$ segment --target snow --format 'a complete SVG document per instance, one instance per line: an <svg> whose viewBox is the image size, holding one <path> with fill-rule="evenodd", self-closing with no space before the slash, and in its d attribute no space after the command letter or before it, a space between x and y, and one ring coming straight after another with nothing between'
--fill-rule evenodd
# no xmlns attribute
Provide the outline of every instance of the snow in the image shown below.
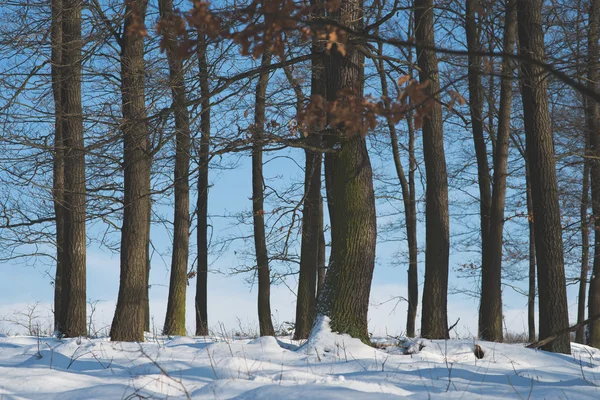
<svg viewBox="0 0 600 400"><path fill-rule="evenodd" d="M192 399L393 399L397 398L510 399L600 399L600 351L583 345L572 344L573 355L562 355L527 349L521 344L502 344L469 340L432 341L426 340L404 340L399 347L397 341L381 338L374 340L380 348L369 347L355 338L330 332L328 318L319 318L308 342L302 343L286 338L265 337L253 339L218 337L154 337L149 335L143 344L111 342L107 339L59 339L51 337L0 336L0 399L110 399L115 398ZM482 360L476 358L473 351L475 344L479 344L485 353Z"/></svg>

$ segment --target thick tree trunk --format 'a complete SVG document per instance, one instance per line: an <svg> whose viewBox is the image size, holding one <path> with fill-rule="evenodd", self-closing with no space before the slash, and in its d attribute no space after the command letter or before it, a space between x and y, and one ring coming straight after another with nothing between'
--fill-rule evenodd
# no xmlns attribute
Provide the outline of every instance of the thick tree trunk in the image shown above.
<svg viewBox="0 0 600 400"><path fill-rule="evenodd" d="M183 59L176 54L177 43L173 32L167 32L166 51L169 66L170 84L172 95L175 120L176 136L175 134L176 146L174 177L174 213L173 246L168 304L163 333L169 335L185 335L185 304L186 300L189 247L190 214L189 209L189 179L190 147L190 124L188 110L186 104L187 100L183 64ZM161 18L167 19L173 15L173 0L159 0L159 7Z"/></svg>
<svg viewBox="0 0 600 400"><path fill-rule="evenodd" d="M122 39L121 58L121 84L123 121L122 126L124 141L124 204L123 225L121 233L121 270L119 291L116 309L111 328L111 341L144 341L144 302L147 290L147 281L149 228L148 221L150 210L150 181L151 159L149 135L146 119L144 80L145 75L144 52L144 38L129 28L140 20L144 21L147 4L146 0L126 1L124 35Z"/></svg>
<svg viewBox="0 0 600 400"><path fill-rule="evenodd" d="M423 122L423 149L427 182L426 193L426 253L422 311L421 335L426 338L437 339L448 338L447 307L447 296L449 265L449 234L448 189L443 133L442 112L439 100L439 79L437 57L434 51L423 50L421 46L434 46L433 0L415 0L415 35L417 47L417 60L420 71L420 82L430 81L425 91L427 95L434 98L428 100L433 102L428 115Z"/></svg>
<svg viewBox="0 0 600 400"><path fill-rule="evenodd" d="M199 158L198 192L197 205L198 220L197 239L198 255L197 282L195 302L196 318L196 336L208 336L207 303L208 253L208 197L209 183L208 179L209 169L209 154L211 122L209 89L209 75L206 51L206 36L203 32L199 32L200 42L198 49L199 71L199 77L202 100L201 105L201 132Z"/></svg>
<svg viewBox="0 0 600 400"><path fill-rule="evenodd" d="M330 317L331 329L335 332L346 333L367 343L369 342L367 313L375 258L376 235L377 229L371 165L366 145L366 140L359 134L351 132L340 126L332 126L324 137L328 148L339 148L335 153L325 153L325 169L327 196L331 227L331 249L330 264L326 277L324 287L319 297L317 314ZM347 46L345 56L335 50L326 56L325 69L327 101L345 101L340 96L340 90L353 90L353 95L362 96L362 82L364 71L364 57L360 49L354 46ZM340 11L329 14L329 17L354 29L361 29L363 23L362 4L359 0L342 0Z"/></svg>
<svg viewBox="0 0 600 400"><path fill-rule="evenodd" d="M547 80L543 68L523 60L521 67L523 86L522 94L527 156L530 164L531 189L535 231L536 254L538 269L539 313L539 337L546 337L568 327L568 310L563 253L562 233L552 133L548 108ZM517 0L520 53L523 57L543 61L545 57L544 44L544 35L541 16L542 2L538 0ZM565 334L545 347L549 351L570 354L569 334Z"/></svg>
<svg viewBox="0 0 600 400"><path fill-rule="evenodd" d="M275 332L272 324L270 300L270 275L264 223L264 188L262 143L265 123L266 93L269 77L269 72L260 73L256 91L255 110L255 121L253 127L252 178L254 237L257 267L258 285L258 311L260 336L274 336ZM266 51L262 57L261 66L268 66L271 61L271 55Z"/></svg>
<svg viewBox="0 0 600 400"><path fill-rule="evenodd" d="M482 240L482 291L479 320L479 331L482 339L492 341L502 341L502 297L501 284L504 214L510 129L510 122L512 107L512 82L514 70L514 61L507 58L503 60L498 125L498 129L494 154L494 166L492 195L489 213L490 217L488 231L487 240ZM509 54L513 54L516 35L516 5L515 0L508 0L506 4L506 12L504 28L503 51Z"/></svg>
<svg viewBox="0 0 600 400"><path fill-rule="evenodd" d="M586 113L587 121L587 127L590 137L590 149L593 156L590 163L592 203L592 210L594 217L594 254L592 274L590 282L588 306L588 316L592 317L600 313L600 163L598 159L600 152L600 111L598 105L594 100L586 101L587 107ZM599 80L598 61L600 54L598 46L599 33L600 5L600 0L592 0L590 4L588 35L588 56L587 71L588 85L593 89L597 89ZM595 321L589 325L589 345L600 349L600 321Z"/></svg>
<svg viewBox="0 0 600 400"><path fill-rule="evenodd" d="M61 85L62 85L61 73L62 55L62 0L52 0L51 44L51 67L52 87L55 111L55 124L53 170L53 202L55 214L56 238L56 270L54 282L54 331L59 330L60 320L62 288L62 271L64 264L64 220L65 216L64 201L64 151L62 117Z"/></svg>
<svg viewBox="0 0 600 400"><path fill-rule="evenodd" d="M304 193L301 250L294 336L295 340L307 339L314 322L315 315L320 244L320 237L323 223L321 189L322 154L305 149L305 170ZM312 46L312 52L314 56L311 67L311 96L326 96L324 76L324 62L322 45L319 38L314 36ZM310 145L314 147L321 147L321 126L311 126L308 139ZM325 8L320 7L316 11L316 17L323 17ZM317 2L313 0L312 5L317 6ZM299 101L301 100L300 92L297 96Z"/></svg>
<svg viewBox="0 0 600 400"><path fill-rule="evenodd" d="M86 309L87 305L86 290L86 198L85 175L85 156L81 92L82 47L81 28L81 2L77 0L63 0L62 15L62 59L61 74L66 79L61 79L62 123L62 131L65 148L64 157L65 206L64 221L64 264L62 270L60 325L60 332L67 337L85 336L87 332Z"/></svg>
<svg viewBox="0 0 600 400"><path fill-rule="evenodd" d="M529 272L528 276L529 280L528 285L528 334L529 336L528 341L533 342L536 340L535 309L536 287L536 268L535 245L535 227L533 215L533 208L531 192L531 185L529 169L529 163L525 154L526 176L526 185L527 207L528 220L529 242L529 255L528 259L529 263Z"/></svg>

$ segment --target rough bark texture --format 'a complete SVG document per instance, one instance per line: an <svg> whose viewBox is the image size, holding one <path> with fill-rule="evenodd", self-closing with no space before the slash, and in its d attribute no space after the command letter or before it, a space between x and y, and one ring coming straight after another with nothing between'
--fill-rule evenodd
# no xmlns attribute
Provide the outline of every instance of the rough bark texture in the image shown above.
<svg viewBox="0 0 600 400"><path fill-rule="evenodd" d="M481 79L482 67L482 58L474 53L481 50L479 33L476 16L478 0L466 0L466 19L465 28L467 43L467 48L470 53L468 57L468 80L469 102L473 139L477 163L478 179L480 199L481 267L481 291L478 326L479 336L482 340L497 341L502 341L502 308L500 283L499 279L500 275L489 264L489 258L490 254L488 250L491 207L491 187L490 172L487 155L487 146L485 141L483 125L483 109L484 99Z"/></svg>
<svg viewBox="0 0 600 400"><path fill-rule="evenodd" d="M86 290L86 198L85 175L85 159L81 91L82 47L81 30L81 2L77 0L63 0L62 9L62 57L61 74L65 79L61 79L62 123L62 131L65 148L64 157L64 181L65 185L64 200L65 204L64 221L64 263L62 270L60 325L59 330L66 337L85 336L87 332L86 309L87 305Z"/></svg>
<svg viewBox="0 0 600 400"><path fill-rule="evenodd" d="M548 105L547 80L542 68L523 60L521 67L523 86L522 95L527 154L530 165L531 190L535 230L535 240L538 271L539 311L539 337L546 337L568 327L568 306L567 302L561 225L553 142ZM542 61L545 57L541 10L543 3L539 0L517 0L520 52L522 56ZM570 354L570 341L567 333L544 347L547 351Z"/></svg>
<svg viewBox="0 0 600 400"><path fill-rule="evenodd" d="M256 90L255 111L255 120L253 128L252 175L254 238L256 254L258 285L258 311L260 336L274 336L275 332L272 324L270 300L270 275L264 223L264 194L262 137L264 133L266 100L266 93L269 77L269 72L260 73ZM262 57L261 66L268 66L271 61L271 56L267 51Z"/></svg>
<svg viewBox="0 0 600 400"><path fill-rule="evenodd" d="M443 135L442 112L439 100L439 78L436 52L423 50L422 46L434 46L433 0L415 0L415 35L417 47L417 60L420 71L420 82L430 81L425 91L434 103L423 123L423 149L427 182L426 193L426 253L422 311L421 336L432 339L443 339L448 337L447 306L448 273L449 263L449 233L448 188Z"/></svg>
<svg viewBox="0 0 600 400"><path fill-rule="evenodd" d="M54 330L59 330L61 306L62 272L64 261L64 153L62 118L61 84L62 44L62 0L52 0L51 42L51 70L55 123L53 170L53 202L55 214L56 238L56 270L54 282Z"/></svg>
<svg viewBox="0 0 600 400"><path fill-rule="evenodd" d="M189 251L189 231L190 227L189 194L190 133L190 124L188 110L186 104L187 100L183 64L183 59L176 54L177 43L173 32L169 32L167 37L166 51L169 67L170 84L173 101L176 135L175 133L176 147L174 178L174 213L173 246L169 292L165 322L163 332L167 335L186 335L185 321L185 308L187 285L187 275ZM159 7L161 18L168 18L173 15L173 0L159 0Z"/></svg>
<svg viewBox="0 0 600 400"><path fill-rule="evenodd" d="M504 217L508 155L510 132L510 120L512 105L512 82L514 70L514 61L506 57L502 65L502 71L498 126L494 156L494 167L491 202L489 212L489 222L487 240L482 240L482 285L479 321L479 331L482 339L490 341L503 341L502 324L502 298L501 283ZM514 53L514 44L516 36L516 5L515 0L508 0L506 4L506 11L504 28L503 51L510 54Z"/></svg>
<svg viewBox="0 0 600 400"><path fill-rule="evenodd" d="M307 339L313 325L315 315L318 267L319 263L320 236L322 228L321 174L322 160L321 153L305 150L305 170L301 249L298 287L294 339L296 340ZM326 96L324 76L324 63L322 45L315 35L312 45L313 58L311 68L311 96ZM321 126L313 126L310 131L308 139L310 145L314 147L321 147ZM318 8L318 17L325 13L323 8ZM301 100L301 94L296 96ZM316 5L315 0L311 4Z"/></svg>
<svg viewBox="0 0 600 400"><path fill-rule="evenodd" d="M535 227L533 215L533 208L531 192L531 187L529 169L529 164L525 153L526 177L526 185L527 207L528 219L529 241L529 255L528 259L529 263L528 302L528 341L532 342L536 340L535 309L536 287L536 267L535 244Z"/></svg>
<svg viewBox="0 0 600 400"><path fill-rule="evenodd" d="M317 314L330 317L332 331L346 333L368 344L367 317L371 284L374 266L376 238L376 217L371 165L365 139L359 134L334 126L324 136L327 147L339 149L334 153L325 153L325 164L326 188L331 227L331 249L330 264L323 289L318 299ZM344 56L334 49L326 58L325 65L327 101L341 100L339 90L352 89L355 95L362 96L362 81L364 70L364 58L359 48L349 45ZM354 29L360 29L363 25L361 2L356 0L343 0L339 11L329 15L329 17Z"/></svg>
<svg viewBox="0 0 600 400"><path fill-rule="evenodd" d="M207 289L208 267L208 197L209 183L208 179L209 169L209 154L211 123L209 88L209 74L206 53L206 35L199 31L200 39L198 50L200 88L202 97L201 108L201 132L199 156L198 192L197 205L198 221L197 238L198 256L197 281L195 302L196 320L196 336L208 336Z"/></svg>
<svg viewBox="0 0 600 400"><path fill-rule="evenodd" d="M586 101L587 107L586 113L588 130L590 137L590 150L593 156L591 160L591 175L592 209L594 217L594 252L593 267L589 290L588 311L588 316L592 317L600 313L600 162L597 158L600 154L600 110L597 103L592 100ZM588 35L588 60L587 71L588 85L592 88L597 89L599 76L598 65L598 60L600 53L598 46L599 33L600 5L600 0L592 0L590 4ZM589 327L589 345L600 349L600 321L595 320Z"/></svg>
<svg viewBox="0 0 600 400"><path fill-rule="evenodd" d="M146 119L144 84L145 69L144 58L144 39L135 32L130 32L130 26L136 23L136 19L144 20L147 4L146 0L126 1L126 16L121 51L121 83L123 119L122 126L124 142L124 211L121 235L120 284L116 309L111 328L111 341L144 341L144 305L145 293L148 289L147 284L148 253L150 201L150 176L151 160L149 134Z"/></svg>

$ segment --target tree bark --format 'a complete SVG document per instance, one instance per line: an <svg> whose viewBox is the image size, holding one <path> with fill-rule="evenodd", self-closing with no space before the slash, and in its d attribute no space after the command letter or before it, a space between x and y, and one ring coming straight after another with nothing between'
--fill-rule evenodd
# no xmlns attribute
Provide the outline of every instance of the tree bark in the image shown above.
<svg viewBox="0 0 600 400"><path fill-rule="evenodd" d="M481 79L482 67L482 58L476 52L481 51L476 15L477 9L477 0L466 0L466 19L465 28L467 43L467 48L469 52L468 61L468 80L469 102L473 139L477 163L478 179L480 198L480 209L481 253L481 293L479 313L479 337L484 340L495 341L502 341L502 309L500 283L496 282L498 273L494 269L490 268L488 251L490 219L491 205L491 188L490 173L487 155L487 149L483 129L483 107L484 99Z"/></svg>
<svg viewBox="0 0 600 400"><path fill-rule="evenodd" d="M346 333L369 344L367 313L374 265L377 228L371 165L366 145L366 140L359 134L351 132L341 126L333 126L323 135L327 148L337 148L337 152L325 154L325 170L327 197L331 226L331 249L330 264L323 289L319 297L316 314L329 317L331 329L335 332ZM336 48L326 56L325 65L327 101L346 101L339 92L343 90L352 90L354 95L363 96L364 56L358 47L350 41L343 56ZM330 18L351 28L360 30L363 24L362 2L358 0L343 0L339 11L329 14Z"/></svg>
<svg viewBox="0 0 600 400"><path fill-rule="evenodd" d="M530 165L531 190L535 231L535 238L538 275L539 309L539 337L546 337L568 327L568 310L563 253L562 233L552 133L548 108L547 80L543 68L523 60L521 67L523 86L522 95L527 156ZM517 0L520 53L522 57L541 61L545 58L543 29L541 11L543 3L539 0ZM567 333L548 344L545 349L554 352L570 354L570 341Z"/></svg>
<svg viewBox="0 0 600 400"><path fill-rule="evenodd" d="M320 216L319 223L319 242L318 259L317 266L318 264L317 287L317 301L324 286L327 271L326 260L326 246L324 230L324 217L323 202L323 198L321 195L319 202L319 212Z"/></svg>
<svg viewBox="0 0 600 400"><path fill-rule="evenodd" d="M255 109L255 121L253 127L252 174L253 210L254 234L258 281L258 311L260 336L274 336L275 334L272 322L270 300L270 275L264 223L264 189L263 166L263 138L265 122L266 94L269 77L269 72L263 72L259 76L256 92ZM268 66L271 61L271 55L266 51L262 57L261 66Z"/></svg>
<svg viewBox="0 0 600 400"><path fill-rule="evenodd" d="M530 172L529 163L525 153L526 185L527 207L529 239L529 255L528 259L529 263L529 272L528 276L529 280L528 285L528 329L529 341L532 342L536 340L535 309L536 287L536 267L535 244L535 229L531 189Z"/></svg>
<svg viewBox="0 0 600 400"><path fill-rule="evenodd" d="M150 181L151 159L149 135L146 118L144 79L145 75L144 52L144 39L138 32L132 31L131 27L144 20L147 6L147 0L126 1L124 32L121 49L121 83L123 119L122 126L124 141L124 204L123 225L121 233L121 268L119 292L116 309L111 328L111 341L144 341L144 305L145 293L148 289L147 282L149 226L148 221L150 211Z"/></svg>
<svg viewBox="0 0 600 400"><path fill-rule="evenodd" d="M600 162L598 158L600 154L600 140L599 136L600 122L600 111L596 102L590 99L587 103L586 117L587 127L590 137L590 149L593 157L590 162L592 205L592 210L594 217L594 254L592 274L590 282L588 306L588 316L600 314ZM589 16L587 77L589 88L597 89L599 79L598 60L600 53L598 46L599 33L600 5L600 0L592 0L590 3ZM594 321L589 327L589 345L600 349L600 321Z"/></svg>
<svg viewBox="0 0 600 400"><path fill-rule="evenodd" d="M322 156L320 152L305 150L305 173L301 249L294 338L296 340L307 339L314 322L315 315L318 268L319 263L320 237L323 222L321 192L321 178ZM313 56L311 68L311 96L326 96L324 76L324 62L322 45L319 38L315 34L312 44L312 52ZM321 134L322 126L311 126L308 139L310 145L314 147L321 147ZM318 7L315 11L317 17L324 17L324 9L321 4L313 0L311 4Z"/></svg>
<svg viewBox="0 0 600 400"><path fill-rule="evenodd" d="M62 292L62 271L64 264L64 182L64 153L61 92L62 78L61 70L62 60L62 0L52 0L51 45L51 70L55 123L53 170L53 202L55 214L56 238L56 270L54 282L54 331L59 330Z"/></svg>
<svg viewBox="0 0 600 400"><path fill-rule="evenodd" d="M580 212L581 238L582 248L580 277L578 297L578 305L577 324L581 323L585 320L587 283L589 268L589 239L588 216L590 184L590 162L587 156L589 153L589 133L585 132L585 139L586 157L584 160ZM581 344L585 344L585 327L583 326L577 329L575 341Z"/></svg>
<svg viewBox="0 0 600 400"><path fill-rule="evenodd" d="M206 52L207 48L206 36L203 32L199 32L200 42L198 49L199 71L199 77L202 100L201 105L201 132L199 156L198 195L197 202L198 224L197 237L198 255L197 282L195 302L196 316L196 336L208 336L207 288L208 268L208 197L209 183L208 179L209 169L209 152L211 128L211 123L209 75Z"/></svg>
<svg viewBox="0 0 600 400"><path fill-rule="evenodd" d="M506 185L511 113L512 109L512 82L514 70L514 63L510 58L503 59L497 136L494 154L494 167L491 202L489 210L489 222L487 240L482 238L482 285L479 324L479 331L482 339L490 341L503 341L502 324L502 292L501 288L504 212L506 193ZM509 54L513 54L516 35L516 13L515 0L508 0L506 4L506 11L504 28L503 51Z"/></svg>
<svg viewBox="0 0 600 400"><path fill-rule="evenodd" d="M176 149L174 175L174 213L173 246L169 292L166 317L163 332L167 335L178 335L182 336L186 334L185 321L185 306L188 276L187 278L189 250L190 215L189 208L189 179L190 147L190 127L183 63L183 59L177 55L177 43L171 26L166 38L166 52L169 66L170 82L175 120L176 139ZM159 0L160 17L166 20L173 15L173 0Z"/></svg>
<svg viewBox="0 0 600 400"><path fill-rule="evenodd" d="M435 339L448 338L447 308L447 298L449 263L449 225L448 202L448 187L444 147L442 112L439 100L439 79L437 57L434 51L423 50L423 46L434 46L433 0L415 0L415 33L420 82L430 82L424 91L433 103L428 115L423 122L423 149L427 182L426 193L426 253L422 311L421 335L426 338Z"/></svg>
<svg viewBox="0 0 600 400"><path fill-rule="evenodd" d="M64 157L65 208L64 217L64 264L62 270L60 330L65 337L83 336L87 334L86 310L87 306L86 289L86 199L85 172L85 158L81 90L82 50L81 25L82 8L80 0L63 0L62 9L62 49L61 78L62 124L62 131L65 148Z"/></svg>

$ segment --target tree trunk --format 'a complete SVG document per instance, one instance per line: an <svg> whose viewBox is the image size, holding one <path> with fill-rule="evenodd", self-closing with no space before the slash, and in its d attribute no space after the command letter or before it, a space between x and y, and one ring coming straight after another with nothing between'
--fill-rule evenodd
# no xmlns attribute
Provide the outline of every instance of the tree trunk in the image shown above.
<svg viewBox="0 0 600 400"><path fill-rule="evenodd" d="M320 195L319 206L319 241L318 260L317 265L318 265L317 288L317 302L324 285L327 271L326 262L326 246L324 230L324 220L323 199Z"/></svg>
<svg viewBox="0 0 600 400"><path fill-rule="evenodd" d="M67 337L86 336L87 330L86 309L87 305L86 290L86 200L85 173L85 158L81 90L82 48L81 29L81 3L77 0L63 0L62 15L62 58L61 75L66 79L61 79L62 123L62 131L65 148L64 159L65 204L64 221L64 264L62 270L60 325L62 334Z"/></svg>
<svg viewBox="0 0 600 400"><path fill-rule="evenodd" d="M145 293L148 289L147 282L149 226L148 221L150 210L150 181L151 159L149 135L146 119L144 80L145 75L144 52L144 38L129 28L144 20L147 4L146 0L126 1L124 34L122 39L121 58L121 83L123 119L122 126L124 141L124 204L123 225L121 233L121 270L119 291L116 309L111 328L111 341L144 341L144 305Z"/></svg>
<svg viewBox="0 0 600 400"><path fill-rule="evenodd" d="M56 270L54 282L54 331L59 330L61 306L62 272L64 264L64 220L65 216L64 201L64 151L62 117L61 87L62 83L61 75L62 53L62 0L52 0L51 46L51 67L52 87L55 111L55 125L53 171L53 203L55 212L56 234Z"/></svg>
<svg viewBox="0 0 600 400"><path fill-rule="evenodd" d="M175 119L176 137L176 148L174 178L174 213L173 246L168 304L164 327L164 335L186 335L185 320L185 306L188 276L187 278L189 247L190 213L189 208L189 179L190 147L190 127L183 64L183 59L176 54L177 44L174 34L171 26L166 38L166 51L169 67L170 81ZM173 15L173 0L159 0L160 17L166 20Z"/></svg>
<svg viewBox="0 0 600 400"><path fill-rule="evenodd" d="M528 220L529 240L529 276L528 299L528 333L530 342L534 342L536 339L535 314L536 282L536 268L535 245L535 228L531 191L530 170L526 155L524 154L526 170L526 185L527 207Z"/></svg>
<svg viewBox="0 0 600 400"><path fill-rule="evenodd" d="M598 129L600 129L600 111L597 103L593 100L586 101L587 107L586 113L587 121L587 127L590 137L590 151L594 157L590 161L592 204L592 210L594 217L594 252L593 267L589 290L588 311L588 316L592 317L600 313L600 162L598 158L600 154L600 142ZM600 9L600 0L592 0L590 4L588 35L588 52L587 75L589 87L595 90L598 85L599 72L598 67L599 50L598 45ZM600 321L595 321L589 325L589 345L600 349Z"/></svg>
<svg viewBox="0 0 600 400"><path fill-rule="evenodd" d="M207 48L206 36L203 32L199 32L200 42L198 49L199 71L199 77L202 100L201 105L201 132L199 156L198 197L197 202L198 224L197 237L198 255L197 282L195 302L196 316L196 336L208 336L207 303L208 252L208 197L209 183L208 179L209 169L209 152L211 127L209 75L206 52Z"/></svg>
<svg viewBox="0 0 600 400"><path fill-rule="evenodd" d="M426 338L435 339L448 338L447 308L447 299L449 259L449 234L448 189L443 133L442 112L439 100L439 81L437 57L434 51L422 50L422 46L434 46L433 0L415 0L415 35L417 47L417 60L420 71L420 82L430 82L425 91L433 103L429 111L429 115L423 120L423 149L427 181L426 194L426 253L422 311L421 335Z"/></svg>
<svg viewBox="0 0 600 400"><path fill-rule="evenodd" d="M502 66L502 72L498 127L494 156L494 166L492 195L489 213L490 218L488 230L487 241L482 239L482 284L479 323L480 338L490 341L503 341L502 324L502 292L501 287L504 211L505 203L508 155L510 132L510 122L512 107L512 82L514 70L514 63L510 58L504 58ZM508 0L507 5L504 28L503 51L509 54L513 53L516 34L516 13L515 0Z"/></svg>
<svg viewBox="0 0 600 400"><path fill-rule="evenodd" d="M498 272L489 265L489 251L488 253L491 204L491 186L486 144L483 129L483 106L484 100L482 82L481 84L482 58L474 53L481 51L480 41L475 13L477 12L477 0L466 0L466 22L465 27L468 52L468 77L469 103L473 138L477 164L480 199L481 263L481 292L479 314L479 337L484 340L493 341L502 341L502 313L501 290Z"/></svg>
<svg viewBox="0 0 600 400"><path fill-rule="evenodd" d="M522 94L527 156L530 166L531 189L535 232L536 253L538 269L539 315L539 337L546 337L568 327L568 310L563 253L562 233L552 133L548 108L547 80L543 68L523 60L521 67L523 86ZM518 27L521 57L542 61L545 57L544 44L544 36L541 13L542 5L541 0L517 0L518 16ZM566 334L544 347L548 351L570 354L570 335Z"/></svg>
<svg viewBox="0 0 600 400"><path fill-rule="evenodd" d="M269 77L269 72L263 72L259 76L256 92L255 109L255 121L253 127L252 178L254 237L256 255L258 282L258 311L260 336L274 336L274 330L271 317L270 294L270 275L264 223L264 190L262 141L264 132L266 101L266 93ZM262 57L261 67L269 66L272 56L266 51Z"/></svg>
<svg viewBox="0 0 600 400"><path fill-rule="evenodd" d="M587 157L589 154L589 133L585 131L586 152L586 157L584 161L582 185L582 192L580 210L581 236L582 246L580 279L579 286L577 324L581 323L585 320L587 283L589 267L589 238L588 219L589 197L590 185L589 181L590 175L590 161ZM585 327L583 326L576 330L576 343L585 344ZM585 103L590 100L584 100Z"/></svg>
<svg viewBox="0 0 600 400"><path fill-rule="evenodd" d="M322 162L322 153L305 150L305 170L301 249L294 338L296 340L307 339L313 325L315 316L316 298L320 243L320 236L322 228L321 172ZM313 57L311 68L311 96L326 96L324 76L324 65L322 45L319 38L313 35L312 50ZM307 140L312 147L321 147L321 126L311 126ZM324 9L322 5L315 10L317 18L324 16ZM317 2L313 0L311 4L316 7ZM300 100L301 96L297 96Z"/></svg>
<svg viewBox="0 0 600 400"><path fill-rule="evenodd" d="M416 209L415 204L410 200L414 197L401 162L396 126L390 115L386 118L390 137L392 154L398 180L400 184L401 188L406 219L406 230L408 242L409 256L408 281L408 301L407 330L406 335L410 337L415 337L415 324L418 301L417 251L416 220ZM383 52L383 47L381 43L378 48L378 54L379 58L376 65L379 75L382 92L381 93L384 98L390 98L389 93L387 79L384 67ZM408 129L412 129L412 125L409 120L410 128Z"/></svg>
<svg viewBox="0 0 600 400"><path fill-rule="evenodd" d="M145 287L144 294L143 304L144 310L144 332L150 332L150 305L149 292L150 286L149 282L151 267L151 255L150 246L151 248L150 234L152 221L151 218L151 211L152 203L151 194L148 197L148 206L150 211L148 214L147 227L148 225L146 248L147 246L147 261L145 278L144 287Z"/></svg>
<svg viewBox="0 0 600 400"><path fill-rule="evenodd" d="M346 333L369 344L367 313L374 265L377 228L371 165L366 145L366 140L359 134L348 131L344 126L331 126L324 138L328 148L337 148L337 152L325 154L325 169L327 196L331 227L331 249L330 264L323 289L318 300L317 314L329 317L331 329L335 332ZM345 56L335 49L326 56L325 65L327 101L346 101L339 92L343 90L352 90L354 95L362 96L363 90L362 83L364 72L364 57L357 45L347 45ZM350 28L360 30L363 24L362 3L357 0L343 0L339 11L330 14L329 18L344 24Z"/></svg>

